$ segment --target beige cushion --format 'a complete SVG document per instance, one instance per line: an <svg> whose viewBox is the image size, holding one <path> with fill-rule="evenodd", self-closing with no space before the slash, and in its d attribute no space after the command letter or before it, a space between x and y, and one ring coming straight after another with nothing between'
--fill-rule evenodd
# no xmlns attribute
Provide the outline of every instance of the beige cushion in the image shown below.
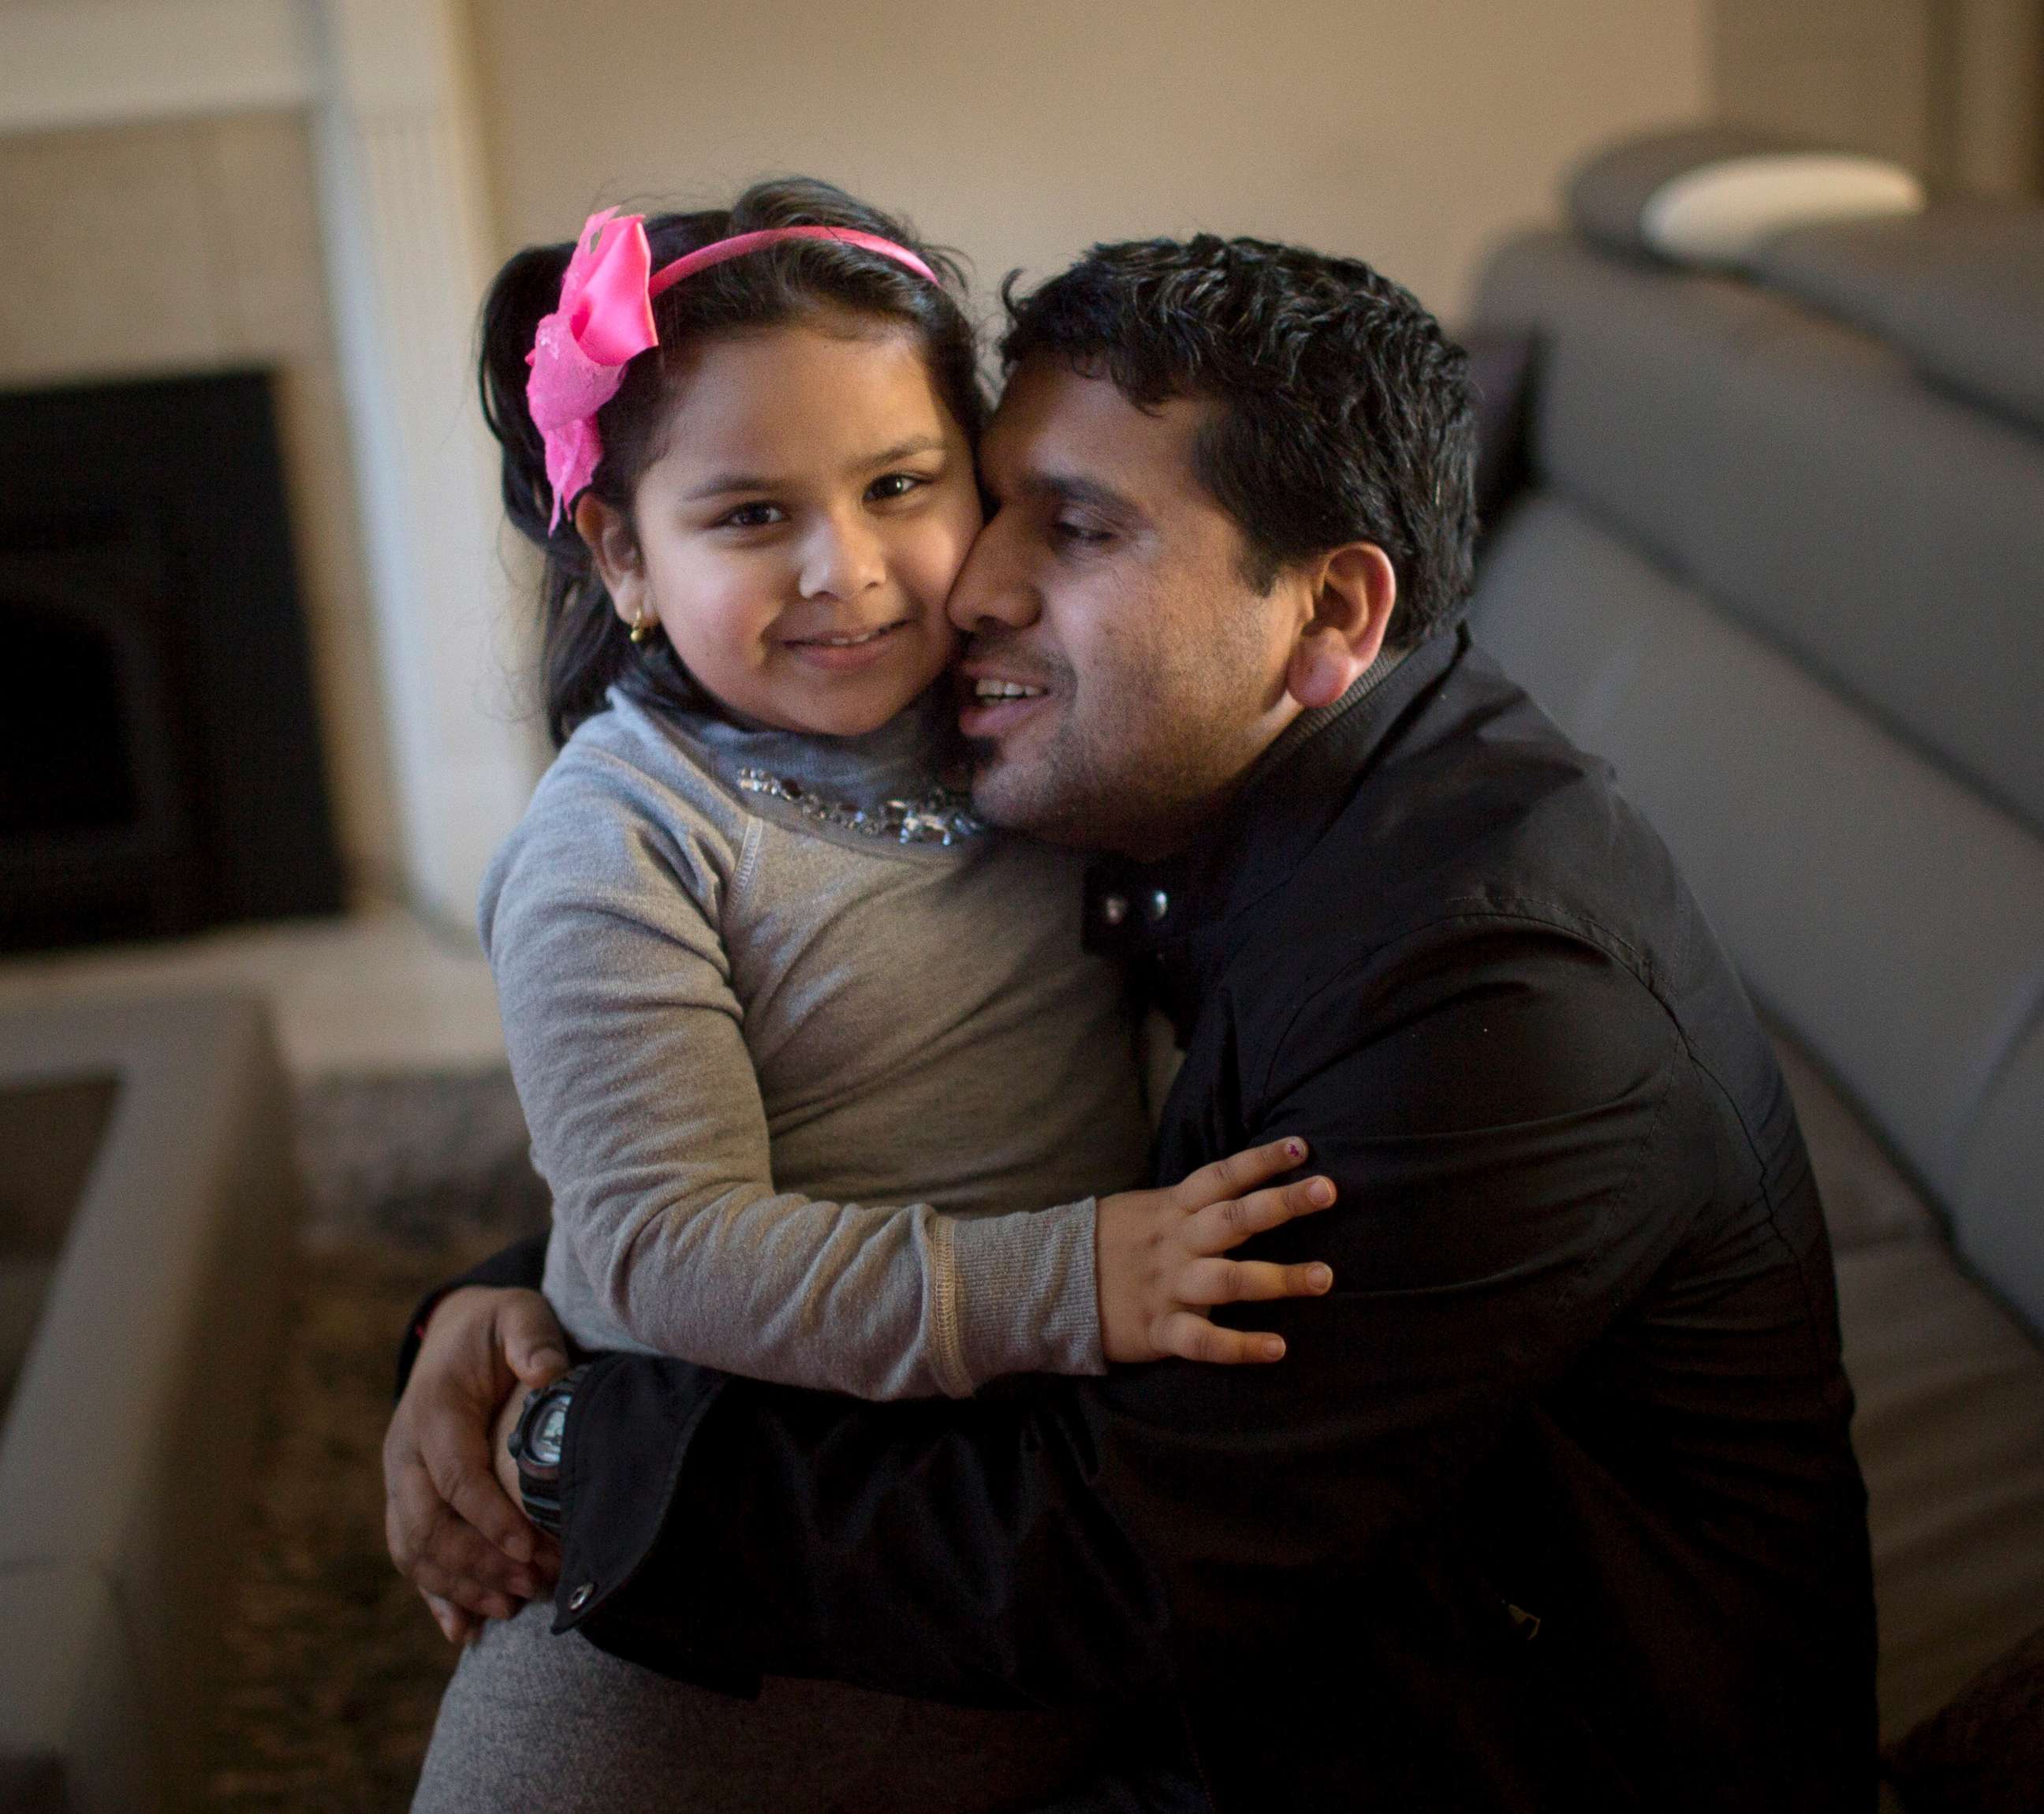
<svg viewBox="0 0 2044 1814"><path fill-rule="evenodd" d="M1650 247L1676 262L1732 269L1744 265L1772 234L1818 224L1919 213L1926 203L1923 185L1912 173L1895 163L1857 154L1815 152L1783 152L1727 158L1673 176L1647 198L1640 214L1640 236Z"/></svg>
<svg viewBox="0 0 2044 1814"><path fill-rule="evenodd" d="M1891 1159L1811 1059L1776 1026L1769 1028L1808 1146L1834 1249L1841 1253L1895 1238L1938 1236L1942 1233L1937 1219Z"/></svg>
<svg viewBox="0 0 2044 1814"><path fill-rule="evenodd" d="M2044 1795L2044 1627L1976 1679L1950 1706L1915 1729L1888 1756L1889 1773L1906 1788L1911 1814L2017 1814L2035 1808Z"/></svg>
<svg viewBox="0 0 2044 1814"><path fill-rule="evenodd" d="M2044 1622L2044 1353L2015 1317L1962 1271L1944 1239L1939 1220L1823 1074L1778 1024L1769 1028L1805 1136L1837 1259L1846 1362L1859 1403L1854 1440L1868 1484L1881 1644L1879 1691L1884 1736L1891 1743L1942 1708L1981 1670Z"/></svg>
<svg viewBox="0 0 2044 1814"><path fill-rule="evenodd" d="M1911 1238L1876 1243L1838 1256L1846 1363L1859 1402L1854 1439L1867 1480L1881 1635L1879 1693L1884 1734L1892 1741L1945 1704L1977 1673L2044 1622L2044 1354L2009 1313L1960 1271L1940 1240Z"/></svg>

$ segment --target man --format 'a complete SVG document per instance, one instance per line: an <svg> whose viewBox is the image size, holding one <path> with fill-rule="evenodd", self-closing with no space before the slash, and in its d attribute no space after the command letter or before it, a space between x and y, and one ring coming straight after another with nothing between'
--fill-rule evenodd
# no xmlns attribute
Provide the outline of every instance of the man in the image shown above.
<svg viewBox="0 0 2044 1814"><path fill-rule="evenodd" d="M1013 307L1008 389L982 450L991 515L955 593L979 807L997 822L1110 853L1090 886L1088 924L1171 1015L1185 1051L1154 1155L1165 1180L1256 1141L1296 1134L1340 1188L1340 1208L1256 1243L1266 1257L1329 1259L1334 1295L1273 1310L1289 1356L1274 1369L1128 1368L1103 1379L1007 1382L973 1401L876 1406L763 1386L674 1362L610 1356L573 1376L558 1488L495 1458L528 1503L560 1497L561 1624L620 1655L713 1687L805 1674L960 1703L1173 1706L1219 1808L1866 1808L1873 1800L1873 1622L1865 1524L1823 1224L1792 1109L1739 987L1651 831L1454 625L1470 578L1471 434L1465 362L1413 299L1363 266L1255 241L1105 246ZM446 1511L444 1497L513 1551L524 1548L483 1476L482 1423L512 1378L499 1351L534 1343L536 1300L474 1289L440 1305L388 1447L394 1548L424 1589L492 1610L532 1575ZM536 1282L536 1257L513 1253L482 1278Z"/></svg>

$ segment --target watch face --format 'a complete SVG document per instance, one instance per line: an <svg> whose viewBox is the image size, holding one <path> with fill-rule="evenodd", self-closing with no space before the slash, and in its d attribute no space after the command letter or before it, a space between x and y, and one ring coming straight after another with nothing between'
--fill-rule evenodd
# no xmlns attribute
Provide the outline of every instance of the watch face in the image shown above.
<svg viewBox="0 0 2044 1814"><path fill-rule="evenodd" d="M557 1467L559 1462L569 1400L564 1395L551 1398L540 1407L533 1424L527 1451L533 1464L540 1468Z"/></svg>

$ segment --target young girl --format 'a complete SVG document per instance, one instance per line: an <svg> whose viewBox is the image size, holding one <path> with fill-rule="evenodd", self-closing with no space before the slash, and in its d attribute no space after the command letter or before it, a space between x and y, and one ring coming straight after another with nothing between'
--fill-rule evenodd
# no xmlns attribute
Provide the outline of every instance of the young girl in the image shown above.
<svg viewBox="0 0 2044 1814"><path fill-rule="evenodd" d="M760 184L726 213L590 220L574 247L531 249L506 265L486 307L482 385L512 521L544 552L544 659L549 725L563 749L486 880L481 920L536 1165L555 1197L545 1286L567 1332L584 1347L662 1352L758 1378L878 1397L969 1393L1003 1373L1101 1371L1108 1359L1276 1359L1282 1343L1208 1324L1212 1305L1326 1289L1327 1269L1220 1261L1246 1234L1332 1200L1324 1180L1254 1193L1233 1216L1217 1175L1164 1192L1124 1189L1143 1174L1147 1128L1118 979L1080 948L1078 859L982 827L956 774L946 598L982 520L972 455L983 408L956 270L886 218L820 183ZM494 1711L535 1694L601 1705L613 1760L646 1743L672 1759L681 1720L690 1766L656 1792L694 1810L744 1802L795 1808L843 1773L809 1756L770 1789L728 1748L732 1716L671 1682L640 1685L628 1715L612 1662L578 1641L548 1639L532 1610L468 1653L443 1712L419 1805L490 1805L474 1772L509 1743ZM1002 1765L1055 1782L1083 1734L1069 1721L925 1710L993 1769L975 1777L950 1766L912 1790L897 1746L885 1760L899 1806L994 1805ZM801 1713L768 1748L871 1732L882 1698L821 1685L786 1685ZM1242 1157L1252 1183L1297 1163L1282 1146ZM615 1805L651 1806L655 1784L617 1777Z"/></svg>

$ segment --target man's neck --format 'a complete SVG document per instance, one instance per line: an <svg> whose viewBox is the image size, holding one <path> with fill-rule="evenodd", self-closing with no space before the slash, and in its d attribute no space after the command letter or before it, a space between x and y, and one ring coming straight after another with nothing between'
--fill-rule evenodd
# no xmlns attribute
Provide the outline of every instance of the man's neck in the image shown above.
<svg viewBox="0 0 2044 1814"><path fill-rule="evenodd" d="M1143 863L1161 863L1193 847L1205 830L1215 824L1249 786L1285 763L1297 750L1355 707L1395 671L1411 651L1410 647L1384 650L1337 699L1324 706L1297 711L1278 722L1228 784L1210 796L1173 814L1168 824L1160 820L1118 841L1114 854Z"/></svg>
<svg viewBox="0 0 2044 1814"><path fill-rule="evenodd" d="M1265 774L1281 766L1293 752L1355 707L1395 671L1410 651L1410 648L1385 648L1339 698L1326 705L1300 711L1275 736L1242 775L1234 791L1235 795Z"/></svg>

